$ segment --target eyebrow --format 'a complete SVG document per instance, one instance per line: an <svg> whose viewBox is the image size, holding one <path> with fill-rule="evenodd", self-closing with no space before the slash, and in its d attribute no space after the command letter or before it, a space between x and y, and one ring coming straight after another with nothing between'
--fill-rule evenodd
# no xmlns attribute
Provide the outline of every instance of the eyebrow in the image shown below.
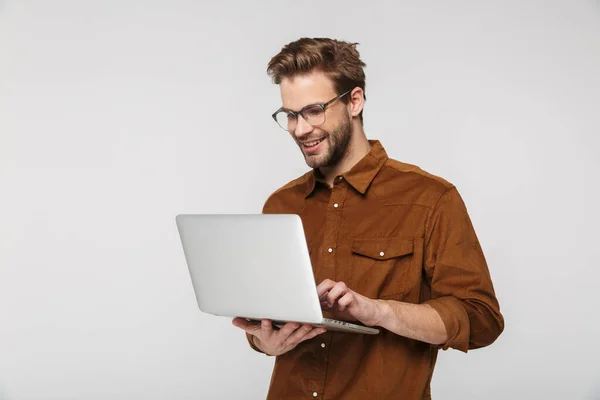
<svg viewBox="0 0 600 400"><path fill-rule="evenodd" d="M324 102L315 102L307 104L304 106L299 110L298 111L283 107L282 105L281 109L283 111L298 113L300 112L300 110L309 106L321 105L326 103L326 101Z"/></svg>

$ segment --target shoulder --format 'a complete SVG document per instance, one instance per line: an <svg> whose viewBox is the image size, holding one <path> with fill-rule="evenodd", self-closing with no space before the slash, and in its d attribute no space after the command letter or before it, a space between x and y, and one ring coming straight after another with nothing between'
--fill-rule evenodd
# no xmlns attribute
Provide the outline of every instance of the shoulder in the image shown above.
<svg viewBox="0 0 600 400"><path fill-rule="evenodd" d="M418 166L389 158L384 165L378 175L374 187L375 194L386 204L409 204L420 205L431 209L435 206L443 194L456 188L453 184L442 177L431 173Z"/></svg>
<svg viewBox="0 0 600 400"><path fill-rule="evenodd" d="M296 212L303 207L305 195L308 189L313 171L308 171L303 175L288 182L271 193L266 200L263 207L263 213L273 213Z"/></svg>

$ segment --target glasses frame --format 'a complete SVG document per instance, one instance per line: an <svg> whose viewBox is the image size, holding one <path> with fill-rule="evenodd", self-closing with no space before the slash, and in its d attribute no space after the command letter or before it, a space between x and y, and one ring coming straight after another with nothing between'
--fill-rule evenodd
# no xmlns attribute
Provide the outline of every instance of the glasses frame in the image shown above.
<svg viewBox="0 0 600 400"><path fill-rule="evenodd" d="M337 100L342 98L351 92L353 90L349 90L339 95L324 103L319 103L309 104L305 106L299 111L288 110L283 107L280 108L272 114L272 117L279 127L286 131L290 132L290 130L281 126L277 120L277 114L283 111L290 115L290 114L297 120L299 115L308 123L307 118L305 117L304 112L307 108L312 107L320 107L324 115L328 106ZM326 114L324 120L324 121L317 125L309 123L312 126L318 126L323 125L326 121Z"/></svg>

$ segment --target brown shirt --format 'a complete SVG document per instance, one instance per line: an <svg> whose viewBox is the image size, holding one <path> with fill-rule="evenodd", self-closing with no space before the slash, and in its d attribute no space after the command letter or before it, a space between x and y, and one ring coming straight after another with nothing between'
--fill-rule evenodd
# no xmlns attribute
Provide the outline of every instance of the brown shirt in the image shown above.
<svg viewBox="0 0 600 400"><path fill-rule="evenodd" d="M336 177L332 188L325 184L317 171L311 171L279 189L267 199L263 213L290 213L300 215L305 228L316 284L327 278L344 282L353 290L369 298L393 300L411 303L427 303L439 313L447 329L448 341L438 346L406 338L385 330L377 335L328 332L300 344L293 350L276 358L269 391L268 399L430 399L430 385L438 350L452 348L465 352L491 344L504 329L504 321L501 315L484 255L462 199L453 185L414 166L390 159L379 141L370 139L371 150L357 165L341 176ZM247 335L250 344L257 352L251 336Z"/></svg>

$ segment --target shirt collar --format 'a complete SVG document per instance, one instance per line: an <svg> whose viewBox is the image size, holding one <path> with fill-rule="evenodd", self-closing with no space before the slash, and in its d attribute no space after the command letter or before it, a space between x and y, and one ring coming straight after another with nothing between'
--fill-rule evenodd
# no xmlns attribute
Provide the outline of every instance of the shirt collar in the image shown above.
<svg viewBox="0 0 600 400"><path fill-rule="evenodd" d="M356 164L352 168L341 175L352 187L363 195L388 159L388 155L379 140L368 140L371 147L368 153ZM321 173L318 169L314 169L307 175L309 175L305 185L305 197L308 197L314 191L317 181L325 183Z"/></svg>

